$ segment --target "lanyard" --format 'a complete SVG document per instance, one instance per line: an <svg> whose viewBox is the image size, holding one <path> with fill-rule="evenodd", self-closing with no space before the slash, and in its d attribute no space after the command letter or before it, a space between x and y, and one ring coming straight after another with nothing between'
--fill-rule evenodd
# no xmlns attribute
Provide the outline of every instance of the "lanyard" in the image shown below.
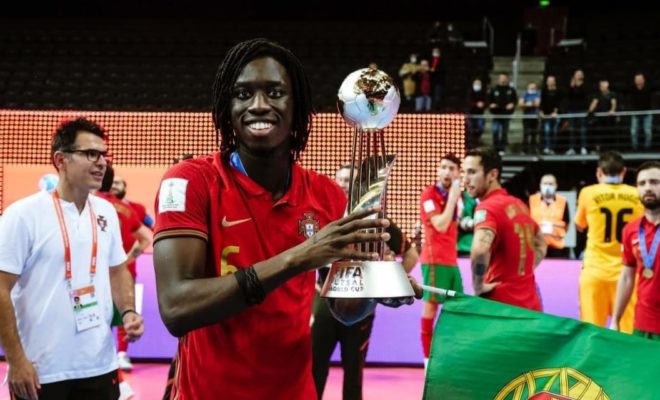
<svg viewBox="0 0 660 400"><path fill-rule="evenodd" d="M658 247L660 243L660 229L657 229L650 249L650 253L647 253L645 234L644 226L642 221L639 226L639 244L643 262L645 268L651 270L657 253Z"/></svg>
<svg viewBox="0 0 660 400"><path fill-rule="evenodd" d="M56 189L52 193L53 200L58 218L64 245L65 277L70 286L71 284L72 275L71 260L71 250L67 228L60 202L60 198ZM96 271L97 253L98 243L96 218L90 201L88 200L89 213L92 227L92 236L93 240L91 253L90 268L90 278L93 279Z"/></svg>

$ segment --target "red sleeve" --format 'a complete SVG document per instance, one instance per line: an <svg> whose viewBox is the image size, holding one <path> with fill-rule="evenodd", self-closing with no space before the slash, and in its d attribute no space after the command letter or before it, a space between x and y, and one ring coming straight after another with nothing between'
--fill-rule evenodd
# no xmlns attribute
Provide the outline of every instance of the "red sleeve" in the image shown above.
<svg viewBox="0 0 660 400"><path fill-rule="evenodd" d="M147 214L146 212L146 208L141 204L132 202L129 202L129 203L135 211L137 215L138 220L143 222Z"/></svg>
<svg viewBox="0 0 660 400"><path fill-rule="evenodd" d="M435 215L442 213L445 207L445 203L443 199L440 200L434 199L433 192L428 188L421 193L420 199L420 216L422 223L426 223Z"/></svg>
<svg viewBox="0 0 660 400"><path fill-rule="evenodd" d="M622 241L622 261L624 266L636 267L636 261L633 249L632 238L633 240L633 235L638 228L638 224L634 223L629 223L624 226Z"/></svg>
<svg viewBox="0 0 660 400"><path fill-rule="evenodd" d="M188 161L177 164L169 169L163 177L155 203L156 221L154 231L154 242L166 237L189 236L199 237L208 240L208 213L210 201L209 189L212 185L209 181L211 165L205 165L195 161Z"/></svg>
<svg viewBox="0 0 660 400"><path fill-rule="evenodd" d="M142 225L142 221L138 219L138 217L137 213L133 212L131 212L127 218L127 222L130 228L130 232L133 233L137 231Z"/></svg>
<svg viewBox="0 0 660 400"><path fill-rule="evenodd" d="M495 214L487 206L483 204L479 204L475 209L474 217L473 217L475 225L473 230L482 229L488 229L497 234L497 220Z"/></svg>

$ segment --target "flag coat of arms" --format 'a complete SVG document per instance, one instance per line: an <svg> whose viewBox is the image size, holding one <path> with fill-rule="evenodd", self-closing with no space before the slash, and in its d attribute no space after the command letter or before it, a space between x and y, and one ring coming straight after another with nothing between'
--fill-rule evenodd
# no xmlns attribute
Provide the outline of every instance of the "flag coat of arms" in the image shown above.
<svg viewBox="0 0 660 400"><path fill-rule="evenodd" d="M424 389L423 400L660 400L660 342L623 334L571 319L553 316L476 297L457 294L455 298L447 298L435 329Z"/></svg>

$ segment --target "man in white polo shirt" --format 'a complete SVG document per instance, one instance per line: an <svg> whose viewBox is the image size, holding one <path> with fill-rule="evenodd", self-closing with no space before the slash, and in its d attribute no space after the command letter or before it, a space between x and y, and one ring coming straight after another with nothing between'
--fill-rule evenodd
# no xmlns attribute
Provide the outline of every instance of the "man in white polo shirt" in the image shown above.
<svg viewBox="0 0 660 400"><path fill-rule="evenodd" d="M143 333L143 320L134 310L134 294L132 278L125 265L126 255L122 247L118 218L114 207L107 201L89 194L101 186L108 159L104 131L96 124L83 118L62 123L54 135L51 146L51 158L59 174L59 183L52 193L42 191L17 201L7 208L0 223L0 338L9 366L8 374L9 390L16 399L117 399L119 395L116 352L110 325L114 301L121 313L128 340L137 340Z"/></svg>

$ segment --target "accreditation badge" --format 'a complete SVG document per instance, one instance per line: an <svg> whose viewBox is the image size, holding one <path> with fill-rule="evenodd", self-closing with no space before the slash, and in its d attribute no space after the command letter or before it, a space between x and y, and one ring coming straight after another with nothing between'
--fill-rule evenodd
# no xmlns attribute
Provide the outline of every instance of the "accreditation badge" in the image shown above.
<svg viewBox="0 0 660 400"><path fill-rule="evenodd" d="M540 225L540 229L543 234L549 235L553 233L553 223L550 221L541 221Z"/></svg>
<svg viewBox="0 0 660 400"><path fill-rule="evenodd" d="M88 329L101 325L102 321L98 300L95 291L95 287L92 285L91 285L75 289L70 291L70 296L73 308L77 332L81 332Z"/></svg>

